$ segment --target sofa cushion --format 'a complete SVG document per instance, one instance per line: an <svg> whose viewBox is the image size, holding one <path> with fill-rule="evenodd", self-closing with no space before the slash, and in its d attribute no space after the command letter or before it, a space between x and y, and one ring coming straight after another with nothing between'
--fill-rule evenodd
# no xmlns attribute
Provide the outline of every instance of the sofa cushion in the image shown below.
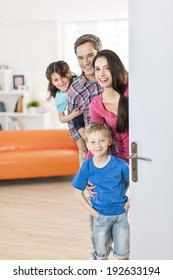
<svg viewBox="0 0 173 280"><path fill-rule="evenodd" d="M8 178L8 179L23 178L46 177L55 176L74 175L77 171L79 167L79 162L78 155L77 151L73 150L64 150L58 149L60 150L46 150L24 151L11 151L5 152L1 154L0 165L0 179L2 180Z"/></svg>
<svg viewBox="0 0 173 280"><path fill-rule="evenodd" d="M15 150L27 150L50 149L74 149L78 150L77 149L76 143L71 140L71 137L69 131L64 129L59 129L55 130L33 130L11 131L0 131L0 151Z"/></svg>

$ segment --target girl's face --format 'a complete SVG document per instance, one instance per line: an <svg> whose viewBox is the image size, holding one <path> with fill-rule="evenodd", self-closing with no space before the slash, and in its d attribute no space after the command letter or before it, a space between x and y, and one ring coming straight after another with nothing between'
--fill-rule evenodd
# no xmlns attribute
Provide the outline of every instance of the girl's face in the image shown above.
<svg viewBox="0 0 173 280"><path fill-rule="evenodd" d="M112 76L110 71L109 68L107 60L105 57L100 57L96 59L95 64L95 75L96 79L103 88L108 88L112 87Z"/></svg>
<svg viewBox="0 0 173 280"><path fill-rule="evenodd" d="M54 72L51 76L52 84L59 90L63 92L66 92L68 89L71 82L71 76L70 72L69 75L68 73L66 77L61 77L58 73Z"/></svg>
<svg viewBox="0 0 173 280"><path fill-rule="evenodd" d="M95 131L97 132L93 132L88 135L88 139L86 145L87 143L88 150L90 150L93 155L97 157L101 157L107 154L108 152L108 148L111 144L112 141L101 131Z"/></svg>

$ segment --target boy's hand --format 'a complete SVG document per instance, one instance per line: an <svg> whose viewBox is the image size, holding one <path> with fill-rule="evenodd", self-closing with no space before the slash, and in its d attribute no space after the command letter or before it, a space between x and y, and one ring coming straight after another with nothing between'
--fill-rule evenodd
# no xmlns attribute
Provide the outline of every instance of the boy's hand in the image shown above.
<svg viewBox="0 0 173 280"><path fill-rule="evenodd" d="M124 209L125 207L126 212L128 213L130 206L130 201L128 200L125 204Z"/></svg>
<svg viewBox="0 0 173 280"><path fill-rule="evenodd" d="M93 217L94 217L95 220L98 220L99 218L99 214L100 213L96 212Z"/></svg>
<svg viewBox="0 0 173 280"><path fill-rule="evenodd" d="M94 193L95 194L97 194L97 192L94 192L93 189L96 188L96 187L89 182L88 181L86 188L89 192L92 198L95 199Z"/></svg>

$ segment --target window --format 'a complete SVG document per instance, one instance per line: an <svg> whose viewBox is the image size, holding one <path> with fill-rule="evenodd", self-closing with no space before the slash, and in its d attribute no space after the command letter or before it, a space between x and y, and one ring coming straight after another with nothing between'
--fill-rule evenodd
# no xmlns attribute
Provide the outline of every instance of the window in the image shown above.
<svg viewBox="0 0 173 280"><path fill-rule="evenodd" d="M128 71L128 20L112 20L110 21L104 21L82 22L66 22L62 23L61 36L59 36L59 41L61 37L63 43L61 44L62 48L59 52L61 55L61 59L63 58L70 66L71 70L77 74L80 74L80 71L74 51L74 43L77 38L82 34L89 33L97 35L102 41L104 49L110 49L117 53L118 57L119 56Z"/></svg>

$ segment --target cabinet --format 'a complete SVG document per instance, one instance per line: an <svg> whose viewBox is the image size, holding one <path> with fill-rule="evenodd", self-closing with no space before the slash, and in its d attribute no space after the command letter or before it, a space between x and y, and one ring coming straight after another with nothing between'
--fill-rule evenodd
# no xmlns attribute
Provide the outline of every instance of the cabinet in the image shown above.
<svg viewBox="0 0 173 280"><path fill-rule="evenodd" d="M22 130L43 129L50 129L51 127L51 116L50 112L38 113L32 113L28 112L27 108L27 104L32 98L31 92L29 91L11 90L13 91L0 91L0 101L4 102L6 110L6 112L0 112L0 119L1 129L4 130L22 129ZM14 111L16 103L18 99L22 94L23 98L23 112L18 113Z"/></svg>

